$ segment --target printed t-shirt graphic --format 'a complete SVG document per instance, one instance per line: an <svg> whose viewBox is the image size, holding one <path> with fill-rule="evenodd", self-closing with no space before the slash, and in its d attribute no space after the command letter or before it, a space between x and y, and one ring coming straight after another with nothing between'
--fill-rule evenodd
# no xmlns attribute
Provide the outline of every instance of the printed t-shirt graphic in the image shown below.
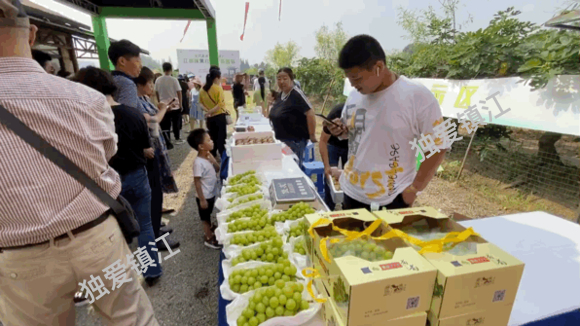
<svg viewBox="0 0 580 326"><path fill-rule="evenodd" d="M401 75L390 87L377 93L364 95L355 90L350 93L341 117L343 123L349 127L348 139L349 143L349 159L340 180L341 187L349 197L366 204L374 202L382 206L391 203L396 196L412 183L416 175L416 163L415 150L411 150L411 141L421 138L421 134L431 134L439 150L445 148L439 138L435 138L433 128L444 120L437 100L426 87Z"/></svg>

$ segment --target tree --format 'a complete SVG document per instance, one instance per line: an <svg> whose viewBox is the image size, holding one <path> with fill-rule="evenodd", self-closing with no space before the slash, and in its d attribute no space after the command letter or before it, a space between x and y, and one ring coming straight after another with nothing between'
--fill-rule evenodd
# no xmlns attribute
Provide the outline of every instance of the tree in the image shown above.
<svg viewBox="0 0 580 326"><path fill-rule="evenodd" d="M325 24L317 30L316 35L316 42L315 51L318 58L324 59L333 62L337 62L340 51L348 40L348 34L343 30L341 22L337 22L334 30L330 30Z"/></svg>
<svg viewBox="0 0 580 326"><path fill-rule="evenodd" d="M290 41L283 45L277 43L273 49L268 51L266 55L265 61L276 69L287 66L289 67L293 65L298 60L299 56L299 52L300 48L294 41Z"/></svg>
<svg viewBox="0 0 580 326"><path fill-rule="evenodd" d="M577 74L580 69L580 59L577 46L580 42L580 36L577 32L549 29L542 29L534 23L521 21L516 17L521 13L510 6L507 10L496 13L486 28L471 32L456 32L450 22L449 17L439 17L432 8L420 13L400 10L398 23L409 33L408 38L414 40L412 51L396 53L387 57L388 64L393 70L410 77L461 79L488 78L519 76L525 79L534 90L544 87L550 79L558 75ZM560 137L552 133L545 133L540 140L539 151L557 155L554 144ZM510 134L504 126L490 126L478 130L478 135L501 137ZM490 133L491 127L494 132Z"/></svg>
<svg viewBox="0 0 580 326"><path fill-rule="evenodd" d="M250 66L248 60L240 59L240 69L241 71L245 71L250 68Z"/></svg>

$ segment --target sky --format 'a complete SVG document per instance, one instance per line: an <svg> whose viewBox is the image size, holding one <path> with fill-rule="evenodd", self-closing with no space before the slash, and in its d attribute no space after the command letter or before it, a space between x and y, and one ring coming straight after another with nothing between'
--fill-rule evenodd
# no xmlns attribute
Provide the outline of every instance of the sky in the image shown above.
<svg viewBox="0 0 580 326"><path fill-rule="evenodd" d="M322 25L333 26L338 22L342 22L344 30L351 36L359 34L368 34L377 38L386 51L401 50L410 42L404 38L405 32L397 23L397 8L401 7L412 10L426 9L430 5L437 9L441 8L437 0L282 0L281 21L278 20L279 0L248 0L250 5L244 40L240 41L243 25L245 0L211 0L217 19L218 48L224 50L240 50L240 58L249 60L250 64L259 63L264 60L267 51L279 43L283 44L291 40L300 45L300 57L315 57L315 33ZM205 21L196 21L192 23L182 43L180 43L187 22L183 20L145 20L107 19L107 26L110 38L118 39L127 39L149 51L154 59L165 61L170 57L175 64L177 60L176 49L208 49ZM461 30L476 30L487 26L494 13L512 6L521 11L520 19L542 24L565 6L571 0L463 0L457 13L457 22L462 23L470 13L474 21ZM53 0L30 0L64 15L92 27L90 16L70 8Z"/></svg>

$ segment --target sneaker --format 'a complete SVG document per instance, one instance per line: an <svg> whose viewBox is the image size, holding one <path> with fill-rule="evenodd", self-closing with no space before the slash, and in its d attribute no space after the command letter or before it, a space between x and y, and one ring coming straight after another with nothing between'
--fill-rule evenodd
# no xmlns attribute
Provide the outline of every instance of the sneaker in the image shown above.
<svg viewBox="0 0 580 326"><path fill-rule="evenodd" d="M180 242L175 240L172 240L169 236L165 238L165 239L169 246L169 248L174 249L179 247L180 246ZM168 249L166 246L164 241L160 241L157 245L158 250L162 250L167 251Z"/></svg>
<svg viewBox="0 0 580 326"><path fill-rule="evenodd" d="M160 279L161 276L156 276L158 277L153 277L145 278L145 281L149 287L151 287L158 283Z"/></svg>
<svg viewBox="0 0 580 326"><path fill-rule="evenodd" d="M185 142L185 140L178 139L180 140L176 140L175 143L176 144L178 145L186 143Z"/></svg>
<svg viewBox="0 0 580 326"><path fill-rule="evenodd" d="M175 147L174 146L172 143L167 143L166 148L167 146L167 150L171 150Z"/></svg>
<svg viewBox="0 0 580 326"><path fill-rule="evenodd" d="M204 241L204 245L210 248L218 250L222 249L223 246L219 244L215 237L210 238L212 239L207 239Z"/></svg>
<svg viewBox="0 0 580 326"><path fill-rule="evenodd" d="M79 307L84 306L89 304L89 299L84 296L82 292L78 292L76 293L75 294L73 300L75 304L75 306Z"/></svg>

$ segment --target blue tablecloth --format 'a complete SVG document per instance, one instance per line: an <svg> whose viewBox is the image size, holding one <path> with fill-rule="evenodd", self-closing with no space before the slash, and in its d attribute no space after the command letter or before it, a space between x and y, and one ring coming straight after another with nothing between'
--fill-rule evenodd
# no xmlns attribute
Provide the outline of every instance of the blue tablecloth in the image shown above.
<svg viewBox="0 0 580 326"><path fill-rule="evenodd" d="M225 258L223 251L220 254L218 282L218 326L228 326L225 307L232 301L225 300L222 296L219 288L224 280L224 276L222 266L222 262Z"/></svg>

